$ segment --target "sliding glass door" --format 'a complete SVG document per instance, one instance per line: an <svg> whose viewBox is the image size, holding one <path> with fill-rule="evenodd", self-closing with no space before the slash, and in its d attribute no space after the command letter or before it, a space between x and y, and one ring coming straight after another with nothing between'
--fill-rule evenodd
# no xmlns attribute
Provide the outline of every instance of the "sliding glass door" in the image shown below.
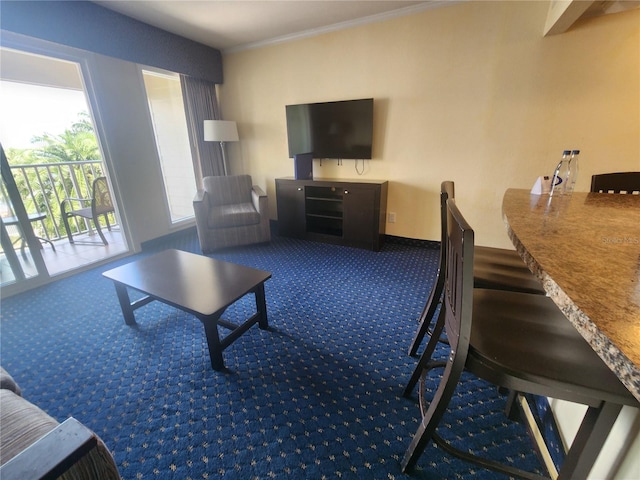
<svg viewBox="0 0 640 480"><path fill-rule="evenodd" d="M0 74L0 140L4 149L0 204L3 227L2 286L7 282L18 283L34 278L44 282L51 276L67 273L128 251L128 246L120 226L118 208L109 220L110 229L105 231L108 243L101 241L91 220L73 216L66 225L62 220L62 204L70 198L84 198L86 202L69 204L74 209L89 207L94 179L109 176L96 131L80 64L74 61L2 46L0 52L2 67ZM25 240L30 237L35 241L34 246ZM19 215L21 209L26 215ZM16 257L10 251L15 249Z"/></svg>

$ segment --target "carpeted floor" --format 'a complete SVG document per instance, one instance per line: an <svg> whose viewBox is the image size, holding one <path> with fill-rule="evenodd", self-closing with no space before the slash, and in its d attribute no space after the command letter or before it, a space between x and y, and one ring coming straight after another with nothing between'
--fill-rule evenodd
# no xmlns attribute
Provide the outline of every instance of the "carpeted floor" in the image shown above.
<svg viewBox="0 0 640 480"><path fill-rule="evenodd" d="M492 479L500 476L451 457L431 444L411 477L401 474L399 463L420 421L417 401L400 396L417 360L406 353L437 268L437 243L429 247L387 242L381 253L276 237L269 245L226 250L211 256L273 272L266 286L270 331L253 327L223 353L229 372L221 373L211 370L203 327L195 318L156 301L136 311L137 326L125 326L112 283L100 275L104 270L169 247L200 253L194 231L150 243L144 253L2 301L1 363L20 383L25 397L59 420L73 416L97 432L112 451L123 479L204 479L208 478L255 479L292 478L326 479L469 478ZM444 435L459 445L498 459L508 458L520 468L541 469L523 425L508 421L503 413L505 398L485 382L465 377L445 419L454 430ZM229 309L223 318L239 321L256 307L249 296Z"/></svg>

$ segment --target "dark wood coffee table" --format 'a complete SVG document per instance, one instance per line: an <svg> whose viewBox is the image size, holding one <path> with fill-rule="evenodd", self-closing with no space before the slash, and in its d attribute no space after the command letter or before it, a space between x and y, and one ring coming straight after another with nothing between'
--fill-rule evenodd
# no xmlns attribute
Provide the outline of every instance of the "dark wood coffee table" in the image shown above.
<svg viewBox="0 0 640 480"><path fill-rule="evenodd" d="M167 250L162 252L104 272L104 276L114 281L116 291L127 326L135 324L134 310L141 307L154 300L159 301L194 315L203 323L205 331L213 370L224 370L222 351L237 339L253 325L257 323L261 329L268 329L264 282L271 277L271 273L256 269L177 250ZM249 293L254 293L256 302L256 313L239 326L220 318L225 309ZM135 289L148 295L133 302L130 301L127 288ZM218 326L232 330L223 339L219 337Z"/></svg>

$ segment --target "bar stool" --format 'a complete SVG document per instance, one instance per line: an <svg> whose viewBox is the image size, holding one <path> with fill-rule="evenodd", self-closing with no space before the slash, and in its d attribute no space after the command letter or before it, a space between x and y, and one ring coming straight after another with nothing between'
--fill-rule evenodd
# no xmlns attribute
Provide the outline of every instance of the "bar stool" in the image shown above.
<svg viewBox="0 0 640 480"><path fill-rule="evenodd" d="M421 380L420 396L421 422L401 463L402 471L407 472L412 469L431 440L451 454L489 469L521 478L545 478L538 475L457 449L435 433L464 370L499 386L515 391L542 395L587 405L588 409L559 473L559 479L586 478L592 467L623 405L640 406L637 401L548 297L534 294L474 288L473 270L474 256L474 233L451 198L447 203L447 231L442 248L445 252L443 305L426 348L404 392L404 396L410 396L417 380ZM444 330L451 350L445 361L433 362L432 355ZM436 368L444 369L432 400L427 399L427 373Z"/></svg>
<svg viewBox="0 0 640 480"><path fill-rule="evenodd" d="M616 172L614 173L608 173L592 175L591 187L590 192L610 193L628 193L626 194L640 193L640 172Z"/></svg>
<svg viewBox="0 0 640 480"><path fill-rule="evenodd" d="M474 252L475 256L474 265L474 283L475 287L538 294L546 294L541 284L528 269L516 251L490 247L476 246ZM427 302L420 316L418 328L409 349L409 355L415 355L427 332L440 302L444 283L443 267L444 263L444 251L442 247L446 234L447 226L446 203L449 198L455 198L455 187L453 181L444 181L441 185L440 203L441 223L441 245L437 277Z"/></svg>

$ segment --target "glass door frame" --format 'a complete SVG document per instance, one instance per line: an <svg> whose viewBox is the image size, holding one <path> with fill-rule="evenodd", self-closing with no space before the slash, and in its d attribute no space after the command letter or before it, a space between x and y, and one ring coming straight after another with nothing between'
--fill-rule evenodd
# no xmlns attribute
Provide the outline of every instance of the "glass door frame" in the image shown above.
<svg viewBox="0 0 640 480"><path fill-rule="evenodd" d="M40 244L34 233L21 197L6 157L4 150L0 144L0 168L2 179L11 203L13 213L18 219L20 232L27 247L28 253L34 263L36 270L36 274L28 277L25 274L21 263L9 238L4 221L2 225L2 246L15 278L13 282L2 285L2 296L9 295L23 290L28 286L36 286L44 283L50 278L43 258L41 254Z"/></svg>

